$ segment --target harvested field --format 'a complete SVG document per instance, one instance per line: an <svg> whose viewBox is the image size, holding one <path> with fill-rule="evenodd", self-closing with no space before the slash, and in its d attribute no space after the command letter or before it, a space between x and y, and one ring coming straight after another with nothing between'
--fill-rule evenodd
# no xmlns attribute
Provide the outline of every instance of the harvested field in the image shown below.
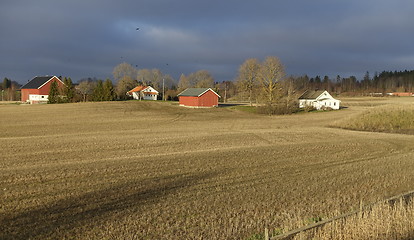
<svg viewBox="0 0 414 240"><path fill-rule="evenodd" d="M85 103L54 105L0 105L0 142L1 146L0 177L0 239L54 239L58 238L93 239L242 239L264 231L265 227L286 230L293 229L309 223L309 218L334 216L358 207L360 202L372 202L413 189L414 175L414 135L409 135L352 131L329 127L332 123L360 114L377 105L363 104L338 111L269 117L226 108L208 109L184 109L170 103L130 101L126 102ZM387 100L395 104L409 104L409 100L396 98Z"/></svg>

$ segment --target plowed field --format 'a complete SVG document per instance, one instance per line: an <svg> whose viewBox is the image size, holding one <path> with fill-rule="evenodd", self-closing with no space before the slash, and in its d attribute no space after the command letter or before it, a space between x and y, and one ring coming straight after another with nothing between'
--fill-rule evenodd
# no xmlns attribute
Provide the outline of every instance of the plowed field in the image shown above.
<svg viewBox="0 0 414 240"><path fill-rule="evenodd" d="M0 105L0 239L242 239L264 231L265 227L287 230L306 224L315 217L328 217L357 208L361 201L368 203L414 189L414 135L352 131L330 127L334 123L362 113L366 110L389 104L413 104L412 99L400 98L381 100L368 98L343 100L347 109L337 111L299 114L287 116L266 116L243 112L231 108L197 109L182 108L171 103L138 101L44 105Z"/></svg>

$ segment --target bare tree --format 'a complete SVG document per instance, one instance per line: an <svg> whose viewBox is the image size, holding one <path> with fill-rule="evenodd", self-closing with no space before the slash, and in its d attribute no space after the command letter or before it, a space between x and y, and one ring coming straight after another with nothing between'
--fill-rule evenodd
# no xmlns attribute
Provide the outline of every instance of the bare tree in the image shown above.
<svg viewBox="0 0 414 240"><path fill-rule="evenodd" d="M151 73L152 72L148 69L139 69L137 73L137 78L138 82L139 82L144 85L149 85L150 83L150 79L152 78Z"/></svg>
<svg viewBox="0 0 414 240"><path fill-rule="evenodd" d="M137 73L138 73L137 69L135 68L131 65L125 62L116 66L113 70L113 74L115 81L120 81L122 78L127 77L134 79L137 77Z"/></svg>
<svg viewBox="0 0 414 240"><path fill-rule="evenodd" d="M252 107L252 100L253 90L257 87L259 70L260 70L260 65L257 59L251 58L252 59L248 59L240 66L238 75L237 82L239 89L243 92L248 92L249 96L250 107L251 105Z"/></svg>
<svg viewBox="0 0 414 240"><path fill-rule="evenodd" d="M268 105L274 103L276 94L279 87L280 81L284 78L285 74L284 68L281 62L278 57L270 56L272 57L267 57L260 67L259 77L258 79L260 83L266 98Z"/></svg>
<svg viewBox="0 0 414 240"><path fill-rule="evenodd" d="M87 98L87 96L92 94L95 87L95 83L94 82L85 80L85 81L80 82L77 88L80 93L83 97L83 101L86 102Z"/></svg>
<svg viewBox="0 0 414 240"><path fill-rule="evenodd" d="M211 75L207 70L199 70L199 71L192 73L187 76L183 74L181 74L178 84L179 91L180 90L184 90L187 88L195 87L198 88L213 88L214 86L214 79Z"/></svg>
<svg viewBox="0 0 414 240"><path fill-rule="evenodd" d="M189 80L190 83L194 86L198 88L210 88L214 87L214 79L211 75L207 70L199 70L198 72L192 73L188 76Z"/></svg>
<svg viewBox="0 0 414 240"><path fill-rule="evenodd" d="M183 74L182 73L179 79L178 85L178 89L181 91L182 91L190 87L192 87L190 83L188 78Z"/></svg>
<svg viewBox="0 0 414 240"><path fill-rule="evenodd" d="M285 97L286 105L286 113L290 113L296 111L294 110L298 108L298 103L297 101L298 97L295 90L294 78L292 77L290 77L283 82L283 88L285 92L286 98Z"/></svg>
<svg viewBox="0 0 414 240"><path fill-rule="evenodd" d="M162 81L164 77L164 80L167 76L168 75L164 75L161 70L157 69L150 69L152 70L146 69L139 69L137 75L137 80L143 84L144 85L150 85L156 89L160 89L161 86L162 88Z"/></svg>
<svg viewBox="0 0 414 240"><path fill-rule="evenodd" d="M116 88L116 94L117 94L119 99L127 99L126 93L130 90L137 86L137 81L128 76L124 76L123 78L119 80L117 85Z"/></svg>
<svg viewBox="0 0 414 240"><path fill-rule="evenodd" d="M151 84L154 88L160 89L161 86L162 88L162 80L165 76L164 75L161 71L162 70L156 69L152 69L151 72L151 78L152 76L151 80L150 78Z"/></svg>

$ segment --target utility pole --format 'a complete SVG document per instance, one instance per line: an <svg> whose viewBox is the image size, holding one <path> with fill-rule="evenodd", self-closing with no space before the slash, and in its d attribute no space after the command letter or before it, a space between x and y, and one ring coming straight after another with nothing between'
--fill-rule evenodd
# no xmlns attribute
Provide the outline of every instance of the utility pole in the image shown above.
<svg viewBox="0 0 414 240"><path fill-rule="evenodd" d="M225 80L225 90L224 103L228 102L227 101L227 83Z"/></svg>
<svg viewBox="0 0 414 240"><path fill-rule="evenodd" d="M165 79L163 76L163 96L162 94L163 98L163 101L165 101Z"/></svg>

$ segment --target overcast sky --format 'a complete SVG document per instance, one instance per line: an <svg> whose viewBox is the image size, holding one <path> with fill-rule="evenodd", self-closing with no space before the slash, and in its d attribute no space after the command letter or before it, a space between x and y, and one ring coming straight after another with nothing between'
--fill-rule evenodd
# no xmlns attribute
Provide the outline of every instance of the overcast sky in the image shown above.
<svg viewBox="0 0 414 240"><path fill-rule="evenodd" d="M278 56L285 66L288 75L328 75L334 77L338 74L344 77L354 75L361 79L367 70L372 74L376 71L414 69L414 0L290 0L261 0L251 1L229 0L70 0L0 0L0 76L24 83L35 76L47 75L70 76L75 82L84 77L112 78L112 70L118 64L126 62L138 68L158 68L178 79L181 73L187 74L203 69L209 71L217 81L231 80L236 77L239 66L248 58L263 60L266 56Z"/></svg>

